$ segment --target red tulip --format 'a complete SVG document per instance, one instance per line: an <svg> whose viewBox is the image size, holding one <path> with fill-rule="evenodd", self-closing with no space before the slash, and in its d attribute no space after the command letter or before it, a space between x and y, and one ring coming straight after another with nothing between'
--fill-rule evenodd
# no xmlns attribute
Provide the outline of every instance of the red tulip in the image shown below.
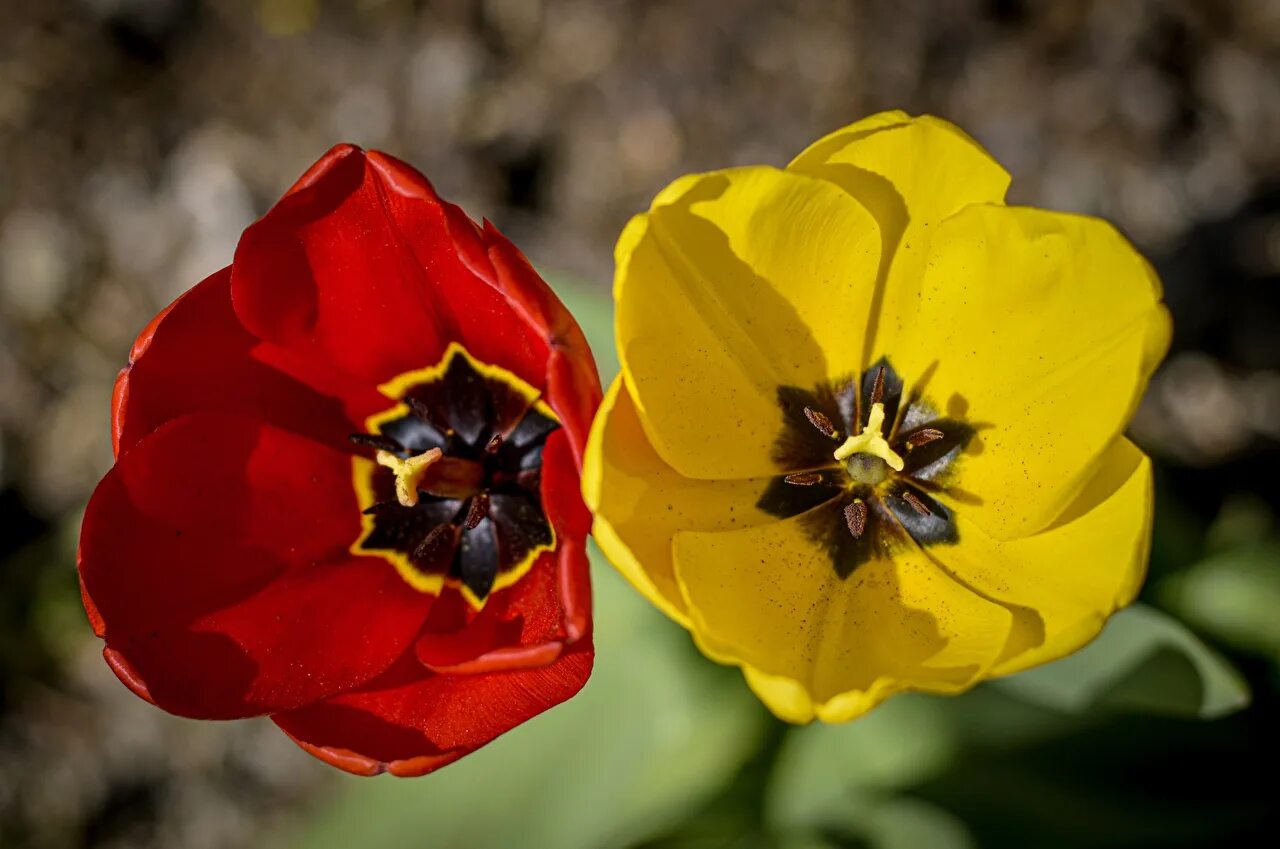
<svg viewBox="0 0 1280 849"><path fill-rule="evenodd" d="M268 715L307 751L351 773L419 775L445 765L579 691L592 669L590 590L584 544L591 520L579 496L581 453L601 393L593 359L578 325L520 252L488 223L479 227L412 168L384 154L338 145L241 237L233 262L180 297L142 332L115 387L112 422L116 462L94 492L83 521L78 559L85 606L112 669L138 695L173 714L214 720Z"/></svg>

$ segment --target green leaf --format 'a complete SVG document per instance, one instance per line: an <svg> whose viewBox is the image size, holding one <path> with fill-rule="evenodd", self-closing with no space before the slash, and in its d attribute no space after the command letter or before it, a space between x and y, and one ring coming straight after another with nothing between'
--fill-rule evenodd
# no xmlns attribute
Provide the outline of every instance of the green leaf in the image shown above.
<svg viewBox="0 0 1280 849"><path fill-rule="evenodd" d="M831 847L864 846L892 849L926 846L939 849L967 849L974 844L956 817L926 802L898 794L947 768L964 742L963 718L954 711L955 705L943 699L909 694L895 697L857 721L840 725L815 724L790 731L779 753L766 797L767 821L776 832L790 837L789 844Z"/></svg>
<svg viewBox="0 0 1280 849"><path fill-rule="evenodd" d="M929 802L904 796L896 797L872 796L855 800L846 806L838 819L833 818L822 824L821 829L831 847L867 846L877 849L973 849L976 844L962 821L953 814Z"/></svg>
<svg viewBox="0 0 1280 849"><path fill-rule="evenodd" d="M1159 586L1159 597L1168 607L1200 630L1234 648L1280 660L1280 603L1280 542L1268 540L1243 544L1211 556L1186 571L1170 577Z"/></svg>
<svg viewBox="0 0 1280 849"><path fill-rule="evenodd" d="M559 849L625 845L670 827L708 798L741 766L759 744L766 716L735 674L705 662L691 649L687 635L650 606L610 568L594 570L597 659L592 679L577 697L497 739L487 747L438 772L421 779L335 777L337 793L288 845L309 849L347 849L353 845L464 849L500 846Z"/></svg>
<svg viewBox="0 0 1280 849"><path fill-rule="evenodd" d="M912 828L928 829L943 816L926 811L904 823L897 823L902 795L955 767L975 746L1002 749L1024 746L1060 733L1066 721L1060 714L1048 712L988 690L982 689L952 698L911 693L895 696L856 721L837 725L814 724L789 730L780 748L766 793L766 822L779 833L828 834L833 823L842 826L835 833L849 833L849 824L859 825L852 833L875 846L911 845ZM945 842L939 837L938 842L920 841L914 845L933 846L968 845L962 841ZM899 824L907 836L896 838ZM949 820L937 828L950 829Z"/></svg>
<svg viewBox="0 0 1280 849"><path fill-rule="evenodd" d="M1011 695L1064 712L1073 713L1105 709L1185 717L1216 718L1246 707L1250 697L1246 683L1231 665L1173 618L1145 605L1135 605L1113 616L1098 639L1068 658L992 683Z"/></svg>
<svg viewBox="0 0 1280 849"><path fill-rule="evenodd" d="M855 722L837 725L813 724L789 731L777 758L767 793L767 818L778 827L797 827L824 818L830 810L839 810L851 798L867 791L883 791L907 787L944 767L959 744L946 712L949 706L942 700L908 693L894 698Z"/></svg>

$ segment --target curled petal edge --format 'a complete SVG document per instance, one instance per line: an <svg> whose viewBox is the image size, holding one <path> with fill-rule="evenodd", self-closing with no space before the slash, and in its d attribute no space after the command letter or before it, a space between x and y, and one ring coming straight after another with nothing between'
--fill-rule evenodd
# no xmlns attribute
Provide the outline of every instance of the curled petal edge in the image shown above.
<svg viewBox="0 0 1280 849"><path fill-rule="evenodd" d="M296 744L309 754L345 772L364 777L370 777L385 774L401 777L419 777L435 771L459 759L469 752L465 750L452 750L436 755L426 755L390 761L380 761L350 750L336 747L318 746L303 740L276 724L278 728Z"/></svg>

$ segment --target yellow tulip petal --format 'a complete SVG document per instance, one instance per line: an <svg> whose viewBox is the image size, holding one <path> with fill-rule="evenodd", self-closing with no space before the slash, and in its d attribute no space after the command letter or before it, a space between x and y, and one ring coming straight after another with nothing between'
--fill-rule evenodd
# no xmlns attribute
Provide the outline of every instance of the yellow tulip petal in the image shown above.
<svg viewBox="0 0 1280 849"><path fill-rule="evenodd" d="M879 344L909 385L914 384L943 411L966 420L979 431L958 465L955 480L966 495L962 514L1002 540L1036 532L1057 517L1087 481L1101 453L1127 425L1153 367L1168 343L1169 322L1158 281L1147 263L1111 225L1097 219L1031 209L981 205L969 207L939 225L933 239L933 257L917 286L914 304L894 317L899 326L887 333L882 322Z"/></svg>
<svg viewBox="0 0 1280 849"><path fill-rule="evenodd" d="M811 695L802 684L792 678L769 675L749 666L742 666L742 673L749 688L774 714L785 721L797 724L808 723L816 717L816 706Z"/></svg>
<svg viewBox="0 0 1280 849"><path fill-rule="evenodd" d="M877 349L876 330L881 323L899 324L902 312L914 308L918 290L915 282L923 272L937 223L972 203L1002 203L1011 177L985 149L955 125L931 116L910 117L901 112L887 112L869 117L819 139L793 160L787 169L832 182L856 197L874 214L883 235L882 263L874 297L870 332L865 336L860 365L866 367L883 352L883 344Z"/></svg>
<svg viewBox="0 0 1280 849"><path fill-rule="evenodd" d="M957 511L960 544L928 550L955 577L993 600L1034 612L1038 620L1035 638L1019 645L1011 641L992 674L1006 674L1054 660L1073 652L1097 635L1111 613L1133 601L1145 573L1149 549L1152 508L1151 462L1125 438L1119 438L1107 450L1096 472L1058 522L1039 534L1004 542L992 538Z"/></svg>
<svg viewBox="0 0 1280 849"><path fill-rule="evenodd" d="M586 503L596 515L593 532L598 544L612 563L647 598L677 622L687 623L683 600L675 580L672 558L672 541L677 529L725 530L773 519L754 507L768 483L767 478L714 481L687 479L675 471L660 458L646 438L637 411L620 376L608 389L594 423L584 458L583 487Z"/></svg>
<svg viewBox="0 0 1280 849"><path fill-rule="evenodd" d="M880 236L874 219L862 205L833 184L764 166L711 173L684 179L660 195L651 212L633 219L618 242L615 292L617 341L624 375L652 444L671 467L691 478L718 479L776 474L769 452L782 420L776 396L779 385L810 387L832 374L856 371L879 257Z"/></svg>
<svg viewBox="0 0 1280 849"><path fill-rule="evenodd" d="M839 694L824 702L815 702L813 695L799 682L789 677L769 675L749 666L742 666L743 677L752 691L779 719L797 724L804 724L816 719L828 723L840 723L860 717L894 694L913 688L903 681L887 677L878 679L867 690L857 690ZM948 689L941 692L952 692Z"/></svg>
<svg viewBox="0 0 1280 849"><path fill-rule="evenodd" d="M889 559L874 559L860 565L846 581L837 577L827 551L809 538L803 516L741 530L715 533L682 531L675 536L676 575L694 633L702 650L717 659L753 669L753 688L785 719L805 713L796 689L778 678L794 680L812 699L817 716L827 721L843 721L864 712L889 695L905 688L946 693L962 691L980 679L1002 652L1012 624L1011 612L953 581L916 547L903 547ZM830 520L840 521L838 508Z"/></svg>
<svg viewBox="0 0 1280 849"><path fill-rule="evenodd" d="M794 158L793 163L805 159L825 161L831 156L833 151L837 152L848 144L850 139L855 139L885 128L912 123L914 119L907 113L901 110L888 110L869 115L839 129L831 132L809 145L801 154Z"/></svg>
<svg viewBox="0 0 1280 849"><path fill-rule="evenodd" d="M939 221L971 203L1002 203L1011 176L985 149L957 126L932 116L911 117L896 110L874 115L834 132L813 143L787 166L787 170L828 180L844 188L873 210L889 238L897 239L909 223L913 233L922 230L926 223ZM913 244L901 245L902 250L912 251Z"/></svg>

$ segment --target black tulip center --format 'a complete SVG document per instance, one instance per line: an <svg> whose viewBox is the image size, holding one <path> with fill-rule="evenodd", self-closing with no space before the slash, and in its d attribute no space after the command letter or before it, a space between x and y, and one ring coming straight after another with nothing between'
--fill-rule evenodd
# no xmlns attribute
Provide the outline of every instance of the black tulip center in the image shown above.
<svg viewBox="0 0 1280 849"><path fill-rule="evenodd" d="M377 450L380 464L370 471L366 482L371 493L364 511L371 519L357 549L389 556L416 587L424 588L450 582L463 587L474 603L482 603L495 587L519 578L541 552L554 546L554 533L542 507L540 492L543 449L548 436L560 426L549 409L538 401L537 393L513 375L475 360L454 344L439 365L403 391L402 403L387 415L374 417L370 433L352 435L352 442ZM398 462L426 457L427 462L408 504L396 488Z"/></svg>

